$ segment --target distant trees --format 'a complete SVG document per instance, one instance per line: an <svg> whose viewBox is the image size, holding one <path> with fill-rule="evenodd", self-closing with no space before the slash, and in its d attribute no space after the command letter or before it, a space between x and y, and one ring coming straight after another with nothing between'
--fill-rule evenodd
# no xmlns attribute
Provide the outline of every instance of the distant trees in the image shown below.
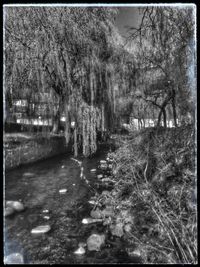
<svg viewBox="0 0 200 267"><path fill-rule="evenodd" d="M157 125L160 125L161 117L163 117L164 125L166 127L167 114L166 110L171 105L174 123L177 127L177 117L186 114L187 112L191 113L195 105L195 94L192 92L195 87L195 67L194 18L194 9L191 7L156 7L151 7L141 8L141 23L138 29L131 27L129 39L138 43L138 56L139 74L142 80L142 99L155 108L159 110L158 115ZM148 74L149 71L151 75Z"/></svg>

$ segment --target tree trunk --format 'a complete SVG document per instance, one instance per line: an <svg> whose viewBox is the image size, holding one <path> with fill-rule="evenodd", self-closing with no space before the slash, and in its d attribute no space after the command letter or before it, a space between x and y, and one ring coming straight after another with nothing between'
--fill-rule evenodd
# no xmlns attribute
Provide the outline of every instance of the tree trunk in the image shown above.
<svg viewBox="0 0 200 267"><path fill-rule="evenodd" d="M175 127L179 126L177 124L177 115L176 111L175 98L175 94L172 98L172 107L173 111L174 125Z"/></svg>
<svg viewBox="0 0 200 267"><path fill-rule="evenodd" d="M164 107L162 112L163 114L164 128L167 128L167 117L165 108Z"/></svg>
<svg viewBox="0 0 200 267"><path fill-rule="evenodd" d="M163 116L164 127L167 128L167 120L166 111L164 107L163 106L160 110L158 117L157 127L160 127L161 120L162 114Z"/></svg>
<svg viewBox="0 0 200 267"><path fill-rule="evenodd" d="M75 123L74 134L74 157L77 157L78 155L78 150L77 135L77 126Z"/></svg>
<svg viewBox="0 0 200 267"><path fill-rule="evenodd" d="M126 119L126 123L129 124L130 118L129 120L129 116L127 116Z"/></svg>
<svg viewBox="0 0 200 267"><path fill-rule="evenodd" d="M162 110L161 108L158 116L157 127L160 127L161 119L162 114Z"/></svg>
<svg viewBox="0 0 200 267"><path fill-rule="evenodd" d="M141 119L138 119L138 128L141 129L142 129L142 123Z"/></svg>
<svg viewBox="0 0 200 267"><path fill-rule="evenodd" d="M145 127L145 119L142 119L143 125L144 129Z"/></svg>
<svg viewBox="0 0 200 267"><path fill-rule="evenodd" d="M53 124L52 133L58 133L58 132L60 125L60 110L59 109L61 108L58 108L58 109L55 116L53 118Z"/></svg>
<svg viewBox="0 0 200 267"><path fill-rule="evenodd" d="M66 101L64 110L65 112L66 121L65 122L65 135L66 143L68 144L70 139L71 133L71 124L70 111L70 107L68 101Z"/></svg>

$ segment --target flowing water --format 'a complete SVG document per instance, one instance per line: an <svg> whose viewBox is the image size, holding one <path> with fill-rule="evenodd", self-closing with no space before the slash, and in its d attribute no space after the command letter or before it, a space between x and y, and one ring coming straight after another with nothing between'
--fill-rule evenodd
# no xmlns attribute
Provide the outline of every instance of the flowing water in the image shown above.
<svg viewBox="0 0 200 267"><path fill-rule="evenodd" d="M102 224L97 224L85 225L81 223L82 219L89 216L92 208L88 201L95 191L96 174L91 173L90 170L98 167L99 161L105 158L109 148L104 148L92 158L79 158L83 162L84 174L89 182L89 185L84 180L80 178L80 168L76 162L72 160L70 155L63 155L32 164L20 167L6 173L5 178L5 200L14 200L21 201L25 206L25 210L14 214L5 218L4 225L4 252L5 256L12 253L21 253L24 257L25 263L58 264L77 263L109 263L138 262L138 260L129 258L126 252L125 253L123 240L108 235L105 228ZM81 256L74 255L74 251L78 248L78 242L86 242L87 238L94 233L102 233L106 234L106 245L98 252L91 252L86 250L86 254ZM40 235L32 235L31 230L40 225L46 225L50 225L51 229L48 233ZM67 189L66 194L59 194L60 189Z"/></svg>

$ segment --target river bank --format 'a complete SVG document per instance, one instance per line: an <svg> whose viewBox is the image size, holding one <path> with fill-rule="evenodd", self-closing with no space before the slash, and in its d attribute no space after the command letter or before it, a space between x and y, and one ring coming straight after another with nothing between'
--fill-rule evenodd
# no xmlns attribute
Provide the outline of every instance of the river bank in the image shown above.
<svg viewBox="0 0 200 267"><path fill-rule="evenodd" d="M197 218L196 209L196 198L195 163L193 159L195 154L194 141L194 130L190 127L165 130L150 128L124 136L111 136L117 145L117 150L113 150L112 146L105 146L91 158L80 157L76 159L66 155L55 157L46 161L35 163L8 172L6 176L6 200L17 200L24 202L26 210L21 213L6 217L5 242L5 248L6 254L17 252L22 254L26 263L57 264L80 263L194 263L196 259L196 222ZM48 223L51 229L49 233L34 237L31 233L32 228ZM88 243L91 238L99 238L92 245ZM184 133L184 140L180 137Z"/></svg>
<svg viewBox="0 0 200 267"><path fill-rule="evenodd" d="M113 163L111 179L113 184L113 188L106 198L101 195L96 199L99 205L109 206L112 215L109 221L104 222L109 226L110 231L124 239L127 246L132 247L127 250L128 254L142 256L143 263L193 263L197 262L197 190L195 154L196 153L195 142L195 134L193 126L185 126L183 127L169 129L159 128L153 128L145 129L139 132L132 133L127 140L123 140L123 144L115 152L107 155L112 159ZM136 248L130 246L134 244Z"/></svg>
<svg viewBox="0 0 200 267"><path fill-rule="evenodd" d="M15 168L21 166L43 160L53 157L57 155L61 155L65 153L68 154L73 154L73 146L71 141L66 146L66 140L64 134L42 133L20 132L18 133L4 133L4 159L5 171L10 170ZM107 142L103 142L99 141L98 144L98 150L108 146L117 147L119 146L117 140L119 140L118 135L113 135Z"/></svg>
<svg viewBox="0 0 200 267"><path fill-rule="evenodd" d="M67 147L66 144L65 137L60 135L50 135L39 133L40 134L28 133L8 133L4 135L4 155L5 169L8 170L18 167L22 165L32 163L41 160L49 158L60 154L67 153L71 152L72 146L70 143Z"/></svg>

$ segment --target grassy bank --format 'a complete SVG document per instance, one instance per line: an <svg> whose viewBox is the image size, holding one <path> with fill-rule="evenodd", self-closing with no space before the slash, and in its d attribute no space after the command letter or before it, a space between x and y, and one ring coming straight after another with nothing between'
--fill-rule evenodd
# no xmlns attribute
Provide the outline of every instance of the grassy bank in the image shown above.
<svg viewBox="0 0 200 267"><path fill-rule="evenodd" d="M142 256L145 263L197 263L197 221L195 159L195 135L193 126L187 126L187 127L171 128L165 130L164 128L150 129L145 129L139 132L130 134L129 139L124 141L120 148L108 156L114 159L112 180L114 181L114 188L109 195L100 198L102 203L110 206L114 213L105 224L119 236L122 236L129 242L131 254L131 244L136 244L138 248L132 252Z"/></svg>

